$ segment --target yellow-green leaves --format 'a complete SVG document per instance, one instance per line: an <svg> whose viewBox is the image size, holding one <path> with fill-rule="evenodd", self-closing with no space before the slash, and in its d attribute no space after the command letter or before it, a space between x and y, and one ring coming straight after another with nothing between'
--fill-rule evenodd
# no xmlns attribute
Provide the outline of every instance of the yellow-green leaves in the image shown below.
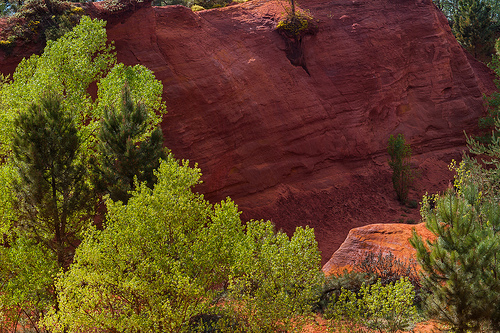
<svg viewBox="0 0 500 333"><path fill-rule="evenodd" d="M250 221L244 229L241 223L237 206L229 199L212 206L200 194L191 192L192 187L200 182L200 169L189 167L188 161L178 162L170 155L160 166L156 174L158 181L152 190L143 184L137 187L126 205L108 200L108 217L105 230L90 230L76 252L74 263L69 271L61 276L56 283L60 310L46 317L45 322L53 331L84 332L95 330L117 330L121 332L190 332L205 326L197 319L205 317L218 319L211 324L227 331L261 332L271 329L300 328L300 316L310 313L311 305L317 298L316 290L323 280L319 265L319 253L312 229L298 228L291 240L285 233L275 233L271 222Z"/></svg>
<svg viewBox="0 0 500 333"><path fill-rule="evenodd" d="M42 55L34 55L19 64L10 82L3 85L0 91L0 101L2 108L0 119L2 126L0 133L0 153L7 154L13 130L13 120L17 114L27 109L32 103L36 103L49 92L60 96L62 100L62 107L69 113L73 115L80 128L79 132L86 146L90 148L95 137L104 108L119 103L124 83L128 84L135 101L139 101L145 105L150 116L150 127L145 136L145 139L161 120L161 115L165 113L165 105L161 102L162 84L156 79L151 71L140 65L131 67L116 63L113 44L108 43L104 20L91 19L84 16L76 27L56 41L49 41ZM99 88L97 100L93 100L89 92L89 87L93 82L97 83Z"/></svg>
<svg viewBox="0 0 500 333"><path fill-rule="evenodd" d="M298 227L291 239L283 232L275 233L273 225L268 221L251 221L246 224L245 231L245 236L238 249L238 256L229 288L234 298L243 300L242 304L238 302L237 315L241 315L249 323L244 332L260 332L290 330L294 328L299 330L301 326L300 316L310 313L312 303L318 299L317 288L323 282L323 274L319 269L320 258L315 239L313 229Z"/></svg>
<svg viewBox="0 0 500 333"><path fill-rule="evenodd" d="M399 330L408 330L416 320L417 312L416 308L413 304L415 293L412 285L406 277L382 287L380 280L372 285L363 284L360 291L357 295L349 290L343 288L338 300L328 309L329 315L337 319L346 317L357 322L361 322L370 327L383 331L395 332Z"/></svg>

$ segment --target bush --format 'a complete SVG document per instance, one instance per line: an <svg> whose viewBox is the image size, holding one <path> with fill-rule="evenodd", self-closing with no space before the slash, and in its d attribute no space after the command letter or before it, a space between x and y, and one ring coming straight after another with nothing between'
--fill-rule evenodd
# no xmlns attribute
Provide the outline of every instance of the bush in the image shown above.
<svg viewBox="0 0 500 333"><path fill-rule="evenodd" d="M416 269L416 261L412 259L406 261L398 259L390 252L385 256L381 250L377 255L371 252L364 258L356 263L354 270L374 276L381 281L382 285L386 285L397 281L404 277L408 279L416 289L420 289L420 284L417 270Z"/></svg>
<svg viewBox="0 0 500 333"><path fill-rule="evenodd" d="M312 33L317 29L313 23L313 19L312 16L306 13L302 12L298 12L294 14L289 14L282 20L278 24L276 28L277 30L282 32L291 37L296 37L303 34Z"/></svg>
<svg viewBox="0 0 500 333"><path fill-rule="evenodd" d="M191 9L193 12L202 11L200 10L205 10L205 8L201 6L197 5L193 5L192 7L191 5Z"/></svg>
<svg viewBox="0 0 500 333"><path fill-rule="evenodd" d="M383 286L380 280L373 285L363 284L358 294L354 293L349 290L343 289L338 300L327 309L326 317L334 318L338 319L345 318L362 323L371 328L393 332L411 329L417 318L417 312L416 308L412 303L415 293L412 285L408 278L402 278L396 282Z"/></svg>
<svg viewBox="0 0 500 333"><path fill-rule="evenodd" d="M56 40L77 25L82 17L85 13L82 8L68 2L56 0L49 1L37 0L28 0L21 6L15 14L7 19L7 27L0 32L0 46L8 51L14 46L16 41L25 41L32 42L52 40Z"/></svg>
<svg viewBox="0 0 500 333"><path fill-rule="evenodd" d="M231 0L194 0L194 5L197 5L206 9L217 8L222 7L224 7L233 1Z"/></svg>
<svg viewBox="0 0 500 333"><path fill-rule="evenodd" d="M45 316L45 324L54 332L118 331L123 332L185 332L188 327L201 331L220 330L227 332L276 332L299 326L296 317L308 314L318 295L316 286L321 285L323 274L320 269L320 257L313 229L299 227L291 238L281 232L275 232L271 222L252 221L242 226L236 205L229 199L213 206L201 195L190 190L199 182L201 174L198 168L190 168L187 160L180 163L170 155L161 164L156 174L158 181L152 190L143 183L138 186L127 203L107 201L108 212L105 230L90 229L76 251L74 261L69 270L59 275L55 284L59 308Z"/></svg>
<svg viewBox="0 0 500 333"><path fill-rule="evenodd" d="M388 152L390 156L389 165L393 172L392 178L393 186L397 194L398 199L402 204L406 203L408 196L409 188L413 182L414 174L411 169L411 156L412 152L409 143L407 145L403 134L398 134L398 137L390 136L388 144Z"/></svg>
<svg viewBox="0 0 500 333"><path fill-rule="evenodd" d="M418 305L422 300L422 290L419 276L416 267L416 263L414 259L406 261L398 259L391 253L385 254L381 252L375 254L370 252L362 259L355 263L352 271L344 270L343 274L329 276L325 281L323 286L322 295L319 301L316 305L316 310L323 311L340 295L342 290L348 290L354 293L358 293L361 289L363 285L370 285L375 284L379 280L383 286L399 281L402 277L406 279L413 285L416 295L413 301Z"/></svg>

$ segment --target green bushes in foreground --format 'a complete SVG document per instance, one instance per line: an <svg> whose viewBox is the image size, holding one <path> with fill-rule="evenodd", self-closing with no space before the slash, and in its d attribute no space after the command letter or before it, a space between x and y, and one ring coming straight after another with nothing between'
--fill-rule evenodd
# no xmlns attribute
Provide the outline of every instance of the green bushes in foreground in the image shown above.
<svg viewBox="0 0 500 333"><path fill-rule="evenodd" d="M104 230L89 229L76 252L74 262L68 271L60 274L56 280L58 304L44 320L45 326L54 332L79 332L116 330L122 332L150 331L155 332L189 332L191 324L203 315L208 315L212 318L234 318L210 324L224 326L226 330L252 332L291 330L301 327L294 319L301 315L307 315L318 296L318 287L322 282L319 253L312 228L298 228L291 238L280 232L276 233L270 222L252 221L242 226L237 208L229 199L213 206L200 195L191 191L191 187L199 183L200 169L189 167L187 162L179 163L170 155L160 166L156 175L158 181L152 190L143 184L138 186L126 205L107 200L107 222Z"/></svg>
<svg viewBox="0 0 500 333"><path fill-rule="evenodd" d="M375 284L369 285L364 283L357 294L349 290L343 288L338 299L330 305L325 314L326 318L334 318L335 320L348 319L380 331L395 332L399 330L408 330L412 328L417 318L417 310L413 302L415 294L412 283L404 277L394 283L389 283L384 287L379 279Z"/></svg>

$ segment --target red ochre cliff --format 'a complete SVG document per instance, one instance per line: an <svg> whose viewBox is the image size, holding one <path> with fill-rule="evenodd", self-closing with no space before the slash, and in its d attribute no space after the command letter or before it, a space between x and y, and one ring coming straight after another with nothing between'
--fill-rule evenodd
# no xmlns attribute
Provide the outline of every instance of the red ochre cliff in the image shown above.
<svg viewBox="0 0 500 333"><path fill-rule="evenodd" d="M413 164L421 170L409 198L419 201L423 192L444 191L452 177L446 166L452 158L459 159L465 143L463 131L472 132L484 111L482 94L494 90L491 74L485 67L466 55L452 35L445 18L429 0L303 0L299 4L315 18L318 27L317 32L302 39L303 67L293 66L287 56L287 42L274 30L279 19L283 15L285 2L254 0L224 8L197 12L181 6L161 7L146 6L133 11L111 15L99 14L99 4L95 4L95 14L108 19L108 38L115 41L119 61L131 65L139 63L151 69L164 85L164 99L169 110L162 125L166 144L177 157L199 163L203 173L203 184L196 188L214 203L229 196L241 207L243 219L270 219L280 228L290 233L298 226L314 226L324 262L328 260L353 227L419 218L418 210L399 206L392 186L386 150L389 135L403 133L414 150Z"/></svg>

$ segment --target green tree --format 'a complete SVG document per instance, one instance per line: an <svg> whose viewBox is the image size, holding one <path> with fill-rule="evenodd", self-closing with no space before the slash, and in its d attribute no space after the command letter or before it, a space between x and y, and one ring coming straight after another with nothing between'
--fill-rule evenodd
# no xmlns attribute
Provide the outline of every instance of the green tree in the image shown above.
<svg viewBox="0 0 500 333"><path fill-rule="evenodd" d="M152 190L143 183L137 187L126 205L109 199L107 224L104 230L91 229L76 252L75 260L69 271L60 275L57 282L60 311L54 312L46 318L45 322L51 330L72 332L105 331L136 332L141 331L188 332L199 316L212 314L222 318L231 314L236 317L248 306L263 312L259 316L266 324L277 318L274 311L291 315L299 312L311 298L311 284L320 281L319 254L311 229L298 231L290 241L283 233L275 234L269 223L253 222L243 229L237 208L229 199L213 206L200 195L191 191L192 187L199 183L200 169L188 167L188 160L179 164L170 154L161 164L156 174L158 181ZM231 325L230 331L246 330L247 326L237 327L249 318L243 315L241 320L220 321L216 325ZM287 312L267 305L266 309L246 304L253 302L264 305L264 300L287 307ZM238 287L252 281L255 297L245 298L246 292ZM226 293L226 286L230 293L223 303L219 301ZM224 308L234 304L234 313ZM292 320L287 317L279 317L279 320Z"/></svg>
<svg viewBox="0 0 500 333"><path fill-rule="evenodd" d="M495 331L499 330L500 288L499 264L497 260L497 254L500 249L500 208L495 197L488 194L482 183L481 175L475 172L477 165L471 167L472 160L466 158L457 169L457 178L455 184L458 189L456 193L450 191L444 195L435 198L435 208L430 209L425 196L422 211L422 216L426 223L426 227L437 236L436 240L424 242L415 233L410 241L417 251L417 257L423 268L422 286L431 292L426 301L426 308L430 315L449 326L454 331L459 333L478 330L482 326L488 326Z"/></svg>
<svg viewBox="0 0 500 333"><path fill-rule="evenodd" d="M411 156L412 152L409 143L407 145L403 134L398 134L398 137L390 136L388 144L388 152L390 157L389 164L393 172L392 177L392 182L399 201L404 204L408 198L409 187L411 186L414 176L411 166Z"/></svg>
<svg viewBox="0 0 500 333"><path fill-rule="evenodd" d="M492 136L498 136L499 132L495 130L497 120L500 114L500 81L497 79L500 78L500 39L497 39L495 46L495 52L489 65L489 66L495 73L497 77L496 84L498 91L492 93L492 94L485 98L488 108L488 114L484 117L480 118L478 122L479 126L484 132L481 136L475 137L478 141L484 144L490 144L492 140Z"/></svg>
<svg viewBox="0 0 500 333"><path fill-rule="evenodd" d="M145 132L137 141L147 140L160 121L165 108L161 101L162 85L149 70L139 65L131 67L117 64L111 46L107 41L105 22L84 17L78 26L56 41L48 43L42 55L34 55L20 62L11 80L2 80L0 90L0 103L2 107L0 114L0 153L2 163L0 167L0 231L4 239L0 246L0 278L4 281L0 285L0 311L19 314L35 323L52 307L57 307L54 291L54 277L57 271L68 266L85 227L89 224L88 211L96 203L91 199L93 190L84 167L91 156L97 154L97 135L100 131L101 119L106 108L111 108L121 100L121 91L125 82L129 82L131 99L136 103L141 102L147 113ZM91 82L98 82L97 100L93 100L88 92Z"/></svg>
<svg viewBox="0 0 500 333"><path fill-rule="evenodd" d="M32 103L39 103L42 97L51 92L61 98L61 107L65 110L72 110L79 136L84 139L84 152L89 155L94 153L102 117L106 108L115 107L120 103L122 89L127 81L132 100L143 104L148 114L148 128L142 139L146 139L161 121L165 106L161 99L163 88L161 82L157 81L152 72L143 66L137 65L132 67L117 63L112 44L108 44L104 21L82 17L80 24L57 40L48 42L42 55L34 55L21 61L13 75L11 81L3 84L0 94L0 102L2 106L0 121L3 125L0 129L0 153L8 156L15 129L13 122L18 114L27 110ZM98 87L97 98L94 102L90 95L89 88L92 82L97 82Z"/></svg>
<svg viewBox="0 0 500 333"><path fill-rule="evenodd" d="M159 126L152 132L150 138L142 142L138 143L148 130L148 115L144 106L140 103L134 103L131 98L129 87L125 85L122 95L122 102L118 110L109 107L105 110L99 135L99 142L98 171L100 190L109 193L112 200L127 202L134 184L134 176L140 183L145 182L151 189L156 181L153 171L158 168L160 159L167 157L163 145L163 134Z"/></svg>
<svg viewBox="0 0 500 333"><path fill-rule="evenodd" d="M233 299L237 300L236 314L245 320L246 324L245 332L271 332L290 331L293 327L298 331L302 324L300 320L301 316L311 314L312 304L319 300L319 295L324 276L318 269L320 265L320 257L314 235L313 229L298 227L291 239L282 232L275 233L273 225L269 222L259 221L249 221L245 227L245 235L242 241L237 245L237 257L236 264L233 270L229 287Z"/></svg>
<svg viewBox="0 0 500 333"><path fill-rule="evenodd" d="M15 182L16 192L15 207L18 212L18 219L16 225L21 232L25 232L28 237L56 253L58 267L67 267L72 257L72 252L76 246L75 242L80 231L88 224L95 202L92 198L92 192L87 184L87 169L84 165L81 154L81 141L77 134L76 126L70 113L62 109L60 101L57 97L49 95L42 99L40 105L34 103L27 112L20 114L14 123L17 130L13 140L13 162L19 174L19 181Z"/></svg>
<svg viewBox="0 0 500 333"><path fill-rule="evenodd" d="M492 16L491 7L481 0L459 0L457 14L452 28L455 36L462 46L476 57L483 55L489 56L493 50L494 36L497 27L493 20Z"/></svg>

